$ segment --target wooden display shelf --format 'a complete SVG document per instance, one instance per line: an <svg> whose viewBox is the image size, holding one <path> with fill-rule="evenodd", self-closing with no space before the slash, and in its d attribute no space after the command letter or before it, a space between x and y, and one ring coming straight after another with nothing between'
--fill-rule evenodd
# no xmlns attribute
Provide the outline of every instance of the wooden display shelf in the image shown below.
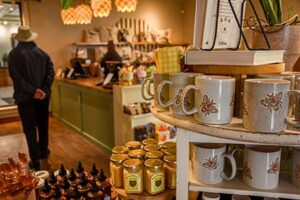
<svg viewBox="0 0 300 200"><path fill-rule="evenodd" d="M121 189L115 188L114 189L121 199L123 198L127 200L172 200L175 196L176 198L176 190L172 190L166 189L165 192L155 195L151 195L146 192L144 192L140 194L126 194L124 190L125 189Z"/></svg>
<svg viewBox="0 0 300 200"><path fill-rule="evenodd" d="M145 46L149 45L156 46L163 46L161 47L168 46L188 46L188 43L164 43L146 42L116 42L115 45L120 46L126 45L139 46ZM107 42L101 42L91 43L83 42L79 42L77 43L73 43L74 46L80 46L84 47L91 46L89 47L106 46L107 44Z"/></svg>
<svg viewBox="0 0 300 200"><path fill-rule="evenodd" d="M285 68L285 64L283 63L279 63L277 64L273 64L254 66L243 66L223 65L194 65L193 68L195 72L207 74L231 75L252 75L267 74L271 74L284 72Z"/></svg>
<svg viewBox="0 0 300 200"><path fill-rule="evenodd" d="M209 136L218 137L224 139L233 140L252 143L262 144L279 145L283 146L288 145L300 145L300 131L296 130L287 130L283 132L274 134L266 133L262 133L252 132L242 127L242 120L237 118L233 118L232 123L227 125L211 125L201 124L194 119L193 116L182 116L169 114L171 113L167 111L158 111L155 107L151 106L151 111L155 117L165 122L187 130L200 133Z"/></svg>
<svg viewBox="0 0 300 200"><path fill-rule="evenodd" d="M280 179L278 187L274 189L268 190L261 190L253 188L247 185L243 182L241 173L239 173L236 178L230 181L225 181L221 183L212 185L210 185L198 182L190 178L189 183L189 189L193 191L211 192L215 193L234 194L254 196L272 197L279 198L296 199L300 199L300 190L297 188L291 183L290 176L285 174L280 174Z"/></svg>

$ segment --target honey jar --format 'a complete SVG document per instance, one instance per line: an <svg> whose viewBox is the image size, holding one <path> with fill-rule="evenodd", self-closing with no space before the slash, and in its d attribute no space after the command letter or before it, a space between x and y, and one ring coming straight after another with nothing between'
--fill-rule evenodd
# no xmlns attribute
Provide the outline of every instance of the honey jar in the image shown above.
<svg viewBox="0 0 300 200"><path fill-rule="evenodd" d="M127 154L128 152L128 147L124 146L117 146L113 148L112 151L113 154Z"/></svg>
<svg viewBox="0 0 300 200"><path fill-rule="evenodd" d="M146 152L144 150L140 149L136 149L129 151L129 154L128 154L131 159L138 159L142 161L146 158L145 157Z"/></svg>
<svg viewBox="0 0 300 200"><path fill-rule="evenodd" d="M129 194L138 194L143 192L143 168L142 161L138 159L128 159L130 160L126 160L123 164L124 168L123 172L124 188L125 192Z"/></svg>
<svg viewBox="0 0 300 200"><path fill-rule="evenodd" d="M129 151L132 150L137 149L141 149L142 144L138 141L130 141L126 143L125 146L128 147Z"/></svg>
<svg viewBox="0 0 300 200"><path fill-rule="evenodd" d="M147 152L156 150L160 150L160 146L156 144L150 144L146 146L144 146L144 150Z"/></svg>
<svg viewBox="0 0 300 200"><path fill-rule="evenodd" d="M176 155L176 151L177 153L176 148L175 146L175 148L174 147L170 148L164 149L164 154L167 155Z"/></svg>
<svg viewBox="0 0 300 200"><path fill-rule="evenodd" d="M111 160L110 165L110 172L112 184L117 188L123 187L123 162L128 159L128 155L124 154L113 154L110 159Z"/></svg>
<svg viewBox="0 0 300 200"><path fill-rule="evenodd" d="M176 143L174 142L166 142L162 144L161 143L161 148L164 149L172 148L176 148Z"/></svg>
<svg viewBox="0 0 300 200"><path fill-rule="evenodd" d="M144 146L146 146L150 144L157 144L157 140L155 139L150 138L143 140L143 142L142 142Z"/></svg>
<svg viewBox="0 0 300 200"><path fill-rule="evenodd" d="M165 162L164 166L166 179L166 187L170 189L176 189L176 155L173 155L172 154L164 156L164 160Z"/></svg>
<svg viewBox="0 0 300 200"><path fill-rule="evenodd" d="M145 189L149 194L154 195L163 192L165 189L165 174L163 166L163 161L158 159L147 159L144 164L146 167L146 169L144 171L144 181Z"/></svg>
<svg viewBox="0 0 300 200"><path fill-rule="evenodd" d="M150 151L146 153L145 158L148 159L162 159L164 155L165 154L160 151L155 151L157 150L153 151Z"/></svg>

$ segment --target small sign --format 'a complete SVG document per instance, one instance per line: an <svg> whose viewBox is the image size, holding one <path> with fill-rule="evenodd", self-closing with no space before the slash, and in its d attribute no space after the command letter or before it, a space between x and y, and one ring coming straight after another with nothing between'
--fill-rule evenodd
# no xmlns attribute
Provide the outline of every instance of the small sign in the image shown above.
<svg viewBox="0 0 300 200"><path fill-rule="evenodd" d="M112 79L114 74L113 73L109 73L105 79L103 83L103 87L104 86L111 82Z"/></svg>

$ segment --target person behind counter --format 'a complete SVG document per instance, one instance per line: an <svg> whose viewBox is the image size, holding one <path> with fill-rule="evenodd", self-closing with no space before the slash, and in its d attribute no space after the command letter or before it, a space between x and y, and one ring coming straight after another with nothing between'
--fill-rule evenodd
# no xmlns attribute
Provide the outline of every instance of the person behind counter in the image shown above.
<svg viewBox="0 0 300 200"><path fill-rule="evenodd" d="M104 73L106 77L108 73L111 72L109 69L107 62L113 61L118 62L120 63L118 64L116 64L116 68L112 71L114 73L114 77L118 78L118 72L117 67L122 67L122 59L121 57L115 49L115 45L114 45L113 41L109 41L107 45L107 52L102 59L100 63L102 68L104 68Z"/></svg>
<svg viewBox="0 0 300 200"><path fill-rule="evenodd" d="M53 63L47 53L40 49L34 42L37 37L36 33L31 32L30 27L26 26L20 26L17 34L13 37L19 41L17 47L12 50L9 55L9 60L8 62L10 75L13 81L14 89L14 98L18 107L18 111L22 122L23 130L25 134L29 150L31 160L28 166L32 169L39 170L40 166L39 160L47 158L50 153L48 146L48 124L49 102L54 75ZM37 138L37 132L38 136L39 140Z"/></svg>

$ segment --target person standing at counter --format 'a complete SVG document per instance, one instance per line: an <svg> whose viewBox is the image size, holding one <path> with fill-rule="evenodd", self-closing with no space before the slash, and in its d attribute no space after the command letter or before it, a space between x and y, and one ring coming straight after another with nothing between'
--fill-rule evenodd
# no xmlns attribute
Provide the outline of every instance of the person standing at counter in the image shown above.
<svg viewBox="0 0 300 200"><path fill-rule="evenodd" d="M104 68L104 73L106 77L109 72L110 72L109 70L106 62L109 61L115 61L120 63L120 68L122 65L122 59L121 57L115 49L115 45L114 45L113 41L109 41L107 45L107 52L102 59L100 63L102 68ZM115 69L116 72L113 73L117 73L117 70L117 69Z"/></svg>
<svg viewBox="0 0 300 200"><path fill-rule="evenodd" d="M49 101L51 93L51 86L53 81L54 75L53 63L47 53L40 49L34 42L38 35L35 33L31 32L30 27L26 26L20 26L17 34L13 37L18 41L18 45L10 53L8 62L10 75L13 81L14 89L14 98L18 107L18 111L22 122L23 130L25 134L29 150L31 160L29 163L29 167L36 170L40 170L40 159L46 159L50 153L48 146L48 128L49 106Z"/></svg>

